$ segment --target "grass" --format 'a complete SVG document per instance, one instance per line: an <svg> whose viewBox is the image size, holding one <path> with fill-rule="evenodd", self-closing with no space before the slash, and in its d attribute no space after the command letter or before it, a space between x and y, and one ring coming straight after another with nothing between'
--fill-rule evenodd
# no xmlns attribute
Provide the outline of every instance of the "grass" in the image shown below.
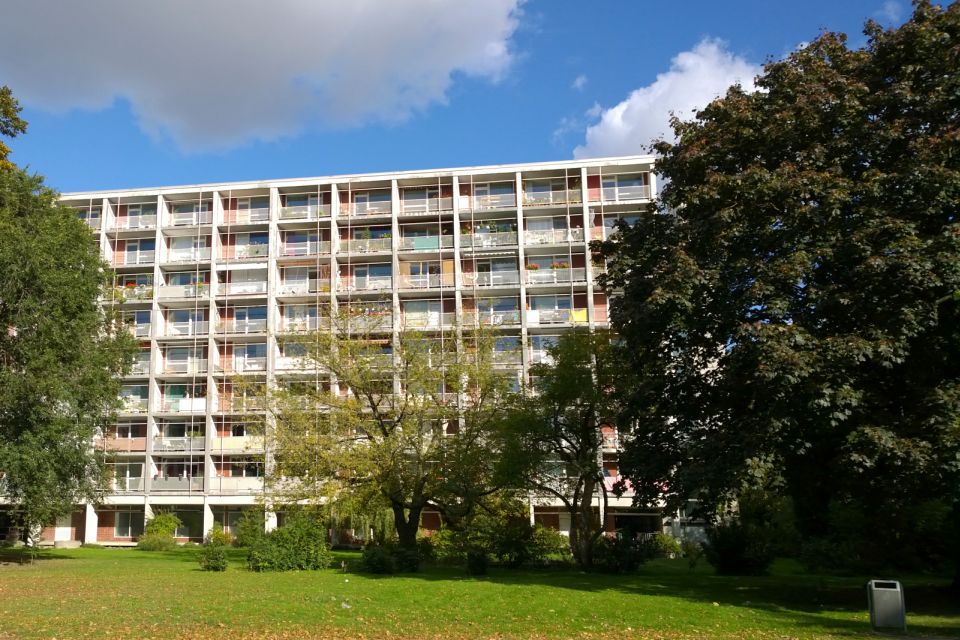
<svg viewBox="0 0 960 640"><path fill-rule="evenodd" d="M870 635L863 579L803 575L788 563L778 563L773 576L757 578L719 578L705 565L690 573L684 561L654 561L630 577L587 574L572 569L515 571L495 568L484 578L470 578L456 568L430 568L418 574L378 577L352 572L360 564L357 553L337 553L337 561L346 560L351 570L257 574L243 568L243 551L231 550L231 568L225 573L199 572L194 548L168 552L142 552L134 550L82 549L46 552L33 565L0 565L0 638L337 638L389 636L448 639L482 637L679 638L838 638ZM905 580L910 636L960 636L960 602L945 591L946 580L913 576Z"/></svg>

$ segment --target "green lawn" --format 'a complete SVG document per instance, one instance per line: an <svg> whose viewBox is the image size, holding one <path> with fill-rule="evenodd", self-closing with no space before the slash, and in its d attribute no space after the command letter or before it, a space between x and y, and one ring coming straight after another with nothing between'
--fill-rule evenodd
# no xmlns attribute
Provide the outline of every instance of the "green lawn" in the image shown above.
<svg viewBox="0 0 960 640"><path fill-rule="evenodd" d="M862 578L837 578L800 575L784 562L770 578L721 578L704 565L691 574L684 561L656 561L627 577L586 574L572 570L492 570L490 576L474 579L455 569L433 568L412 575L377 577L354 573L359 554L341 553L351 570L257 575L242 568L242 552L232 551L234 564L225 574L199 572L194 548L156 554L131 550L82 549L49 552L33 565L0 565L0 638L327 638L395 636L425 638L507 637L666 638L705 637L770 639L863 636L870 634ZM905 579L910 636L960 636L960 603L942 589L946 581L913 577Z"/></svg>

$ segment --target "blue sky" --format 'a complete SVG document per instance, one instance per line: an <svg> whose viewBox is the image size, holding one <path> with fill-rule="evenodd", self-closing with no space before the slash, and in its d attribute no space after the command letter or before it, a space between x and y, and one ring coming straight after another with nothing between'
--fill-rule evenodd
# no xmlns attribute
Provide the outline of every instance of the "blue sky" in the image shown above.
<svg viewBox="0 0 960 640"><path fill-rule="evenodd" d="M687 113L738 80L748 83L764 61L781 57L825 29L847 32L854 47L863 45L862 26L867 17L893 27L909 16L906 0L757 0L650 2L638 0L352 0L342 3L307 0L232 0L129 2L122 0L10 0L0 30L0 84L8 84L22 103L30 131L12 143L14 161L46 176L49 185L70 191L568 159L572 157L640 153L651 136L665 131L668 110Z"/></svg>

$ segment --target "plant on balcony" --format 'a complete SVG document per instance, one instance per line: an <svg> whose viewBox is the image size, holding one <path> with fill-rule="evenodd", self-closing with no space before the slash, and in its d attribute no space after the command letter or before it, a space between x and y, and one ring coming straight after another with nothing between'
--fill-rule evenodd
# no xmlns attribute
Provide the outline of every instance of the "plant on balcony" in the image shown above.
<svg viewBox="0 0 960 640"><path fill-rule="evenodd" d="M537 263L528 263L525 268L529 271L536 271L540 269L540 265Z"/></svg>
<svg viewBox="0 0 960 640"><path fill-rule="evenodd" d="M568 262L562 261L556 261L551 263L550 269L554 270L563 269L567 269L571 266Z"/></svg>

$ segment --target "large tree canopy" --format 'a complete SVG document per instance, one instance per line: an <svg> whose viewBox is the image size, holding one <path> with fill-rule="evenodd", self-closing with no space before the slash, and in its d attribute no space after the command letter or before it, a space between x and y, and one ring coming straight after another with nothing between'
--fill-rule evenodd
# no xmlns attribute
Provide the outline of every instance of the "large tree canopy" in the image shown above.
<svg viewBox="0 0 960 640"><path fill-rule="evenodd" d="M49 523L82 500L95 500L102 488L103 464L92 448L94 435L104 426L117 402L120 375L132 356L133 340L125 330L115 331L116 325L97 301L109 276L91 232L70 209L59 205L56 193L43 185L42 179L11 166L0 166L0 492L12 506L19 521L30 528ZM0 115L0 132L9 134L7 116L12 114L16 130L16 102L9 113L5 104Z"/></svg>
<svg viewBox="0 0 960 640"><path fill-rule="evenodd" d="M614 323L626 342L645 383L634 396L636 436L623 459L624 470L645 501L678 504L693 494L714 505L746 483L782 487L793 499L801 530L810 537L827 533L829 503L846 498L892 517L913 499L960 497L960 340L956 292L960 289L960 74L960 4L941 9L921 0L908 23L892 31L868 22L866 48L851 51L844 36L828 32L783 60L766 65L753 94L734 87L687 122L673 120L677 143L657 142L658 170L667 179L657 206L603 248L611 261L607 285L622 292L612 309Z"/></svg>

